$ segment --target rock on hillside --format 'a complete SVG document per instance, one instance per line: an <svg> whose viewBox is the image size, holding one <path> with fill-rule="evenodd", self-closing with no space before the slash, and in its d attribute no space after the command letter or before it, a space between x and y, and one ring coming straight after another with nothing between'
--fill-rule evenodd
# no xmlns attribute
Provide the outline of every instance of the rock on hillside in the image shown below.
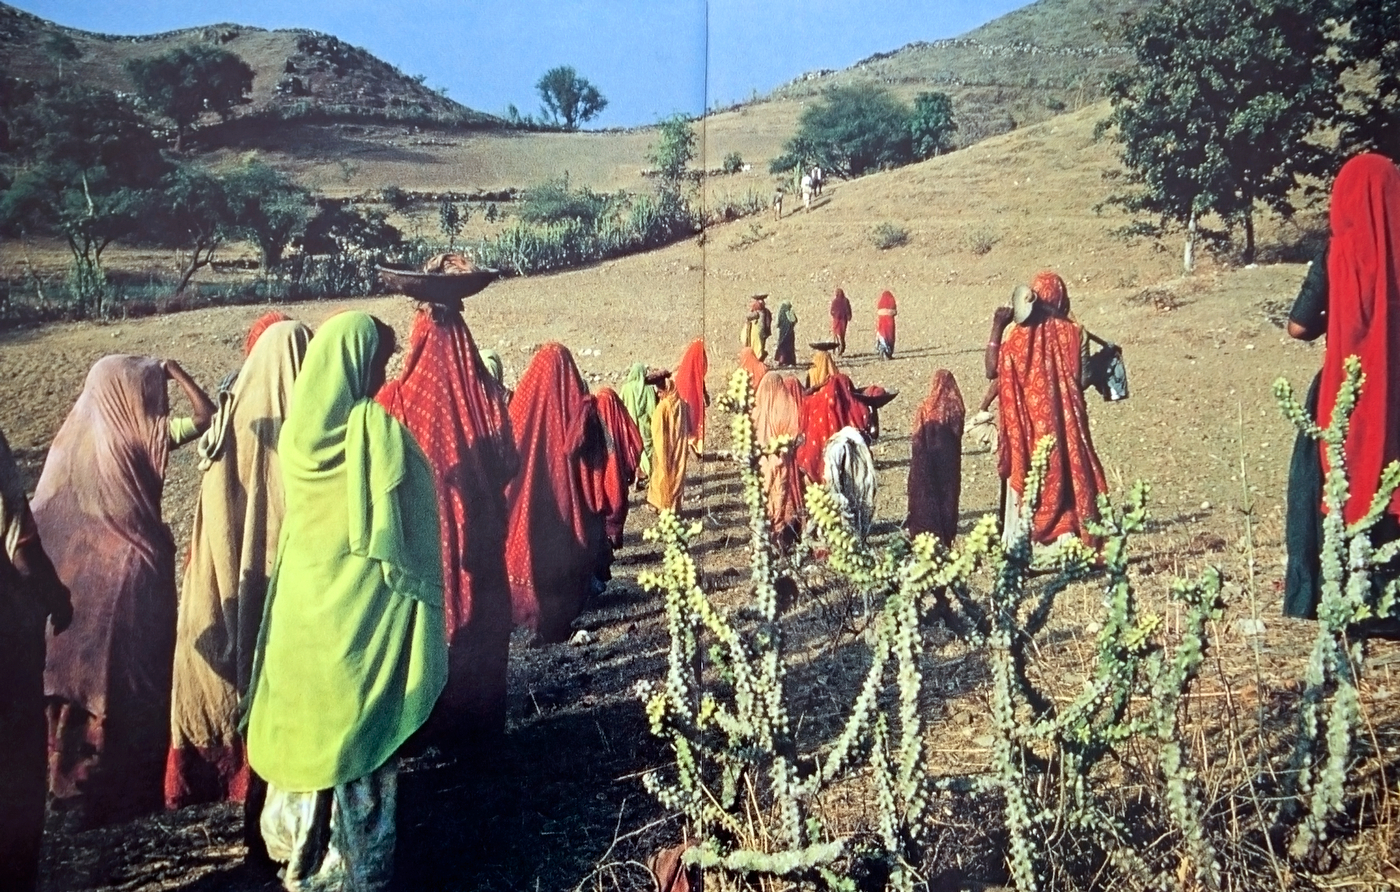
<svg viewBox="0 0 1400 892"><path fill-rule="evenodd" d="M0 54L6 74L42 82L86 83L120 91L132 89L125 67L129 60L158 55L176 48L201 43L217 45L243 58L255 71L251 103L237 111L240 117L377 120L452 125L488 125L496 119L457 103L362 49L325 34L303 30L270 31L228 23L135 37L105 35L64 27L5 4L0 4ZM72 42L74 58L62 59L53 51L54 41L65 38Z"/></svg>

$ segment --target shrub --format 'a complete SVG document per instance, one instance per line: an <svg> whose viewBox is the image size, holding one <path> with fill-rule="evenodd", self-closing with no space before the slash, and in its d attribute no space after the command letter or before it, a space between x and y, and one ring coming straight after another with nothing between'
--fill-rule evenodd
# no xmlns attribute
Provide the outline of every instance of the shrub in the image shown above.
<svg viewBox="0 0 1400 892"><path fill-rule="evenodd" d="M408 209L413 204L413 196L398 185L389 185L382 188L380 194L381 200L395 211L402 212Z"/></svg>
<svg viewBox="0 0 1400 892"><path fill-rule="evenodd" d="M571 220L590 226L596 224L609 208L610 198L587 189L570 190L567 175L527 189L521 195L519 206L519 217L523 222L538 224L556 224Z"/></svg>
<svg viewBox="0 0 1400 892"><path fill-rule="evenodd" d="M909 239L909 231L886 220L873 228L870 234L872 244L879 250L886 250L907 244Z"/></svg>
<svg viewBox="0 0 1400 892"><path fill-rule="evenodd" d="M729 153L724 157L721 168L724 174L735 174L741 172L744 166L744 162L741 155L736 150Z"/></svg>
<svg viewBox="0 0 1400 892"><path fill-rule="evenodd" d="M974 254L980 256L989 253L1001 238L1000 234L990 227L978 227L969 230L964 234L963 243L964 248Z"/></svg>

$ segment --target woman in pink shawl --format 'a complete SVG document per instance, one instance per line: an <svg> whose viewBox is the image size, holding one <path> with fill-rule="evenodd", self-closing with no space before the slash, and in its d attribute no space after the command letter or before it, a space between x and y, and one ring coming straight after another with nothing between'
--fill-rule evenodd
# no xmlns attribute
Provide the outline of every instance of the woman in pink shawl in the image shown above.
<svg viewBox="0 0 1400 892"><path fill-rule="evenodd" d="M803 506L802 481L797 469L796 454L801 435L802 387L796 378L768 372L758 386L753 417L756 438L760 446L767 446L775 437L788 436L793 438L791 445L784 456L764 456L760 461L767 513L772 530L785 544L795 540L800 529Z"/></svg>
<svg viewBox="0 0 1400 892"><path fill-rule="evenodd" d="M50 747L50 791L57 800L80 811L80 823L92 825L122 820L163 807L163 773L170 732L172 668L176 628L175 543L161 516L161 498L169 448L195 438L209 423L214 405L175 362L132 356L108 356L93 365L80 397L53 441L32 502L35 521L58 574L72 592L75 619L69 632L50 641L45 672ZM169 419L166 377L177 380L195 408L195 418Z"/></svg>

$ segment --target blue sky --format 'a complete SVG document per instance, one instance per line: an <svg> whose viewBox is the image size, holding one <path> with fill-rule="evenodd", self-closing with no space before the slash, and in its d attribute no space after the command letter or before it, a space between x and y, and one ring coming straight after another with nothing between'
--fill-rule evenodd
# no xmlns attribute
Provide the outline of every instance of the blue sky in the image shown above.
<svg viewBox="0 0 1400 892"><path fill-rule="evenodd" d="M549 0L409 0L369 2L362 0L203 0L147 0L140 2L77 0L22 0L14 5L65 26L112 34L141 34L226 22L270 28L306 28L326 32L366 49L411 75L425 75L427 84L476 109L499 114L512 102L524 113L539 111L534 85L544 71L558 64L570 64L608 97L610 106L590 126L642 126L677 111L692 113L768 91L808 70L845 67L873 53L893 50L909 42L957 36L1024 4L1024 0L762 0L758 3L729 0L589 0L556 3Z"/></svg>

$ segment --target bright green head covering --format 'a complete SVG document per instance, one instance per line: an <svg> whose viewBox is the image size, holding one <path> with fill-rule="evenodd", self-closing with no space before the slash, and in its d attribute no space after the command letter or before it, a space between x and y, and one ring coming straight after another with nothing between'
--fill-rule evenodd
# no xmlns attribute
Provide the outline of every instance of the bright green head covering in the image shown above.
<svg viewBox="0 0 1400 892"><path fill-rule="evenodd" d="M249 762L259 774L285 791L323 790L364 776L379 768L426 719L446 681L447 659L436 491L432 470L408 431L367 395L379 340L373 317L353 311L335 316L324 324L309 345L278 443L287 508L257 655L247 733Z"/></svg>
<svg viewBox="0 0 1400 892"><path fill-rule="evenodd" d="M646 364L638 362L632 365L618 392L620 398L628 414L638 426L643 441L643 450L638 469L639 476L645 478L650 476L653 441L651 426L651 417L659 401L656 387L646 382Z"/></svg>

